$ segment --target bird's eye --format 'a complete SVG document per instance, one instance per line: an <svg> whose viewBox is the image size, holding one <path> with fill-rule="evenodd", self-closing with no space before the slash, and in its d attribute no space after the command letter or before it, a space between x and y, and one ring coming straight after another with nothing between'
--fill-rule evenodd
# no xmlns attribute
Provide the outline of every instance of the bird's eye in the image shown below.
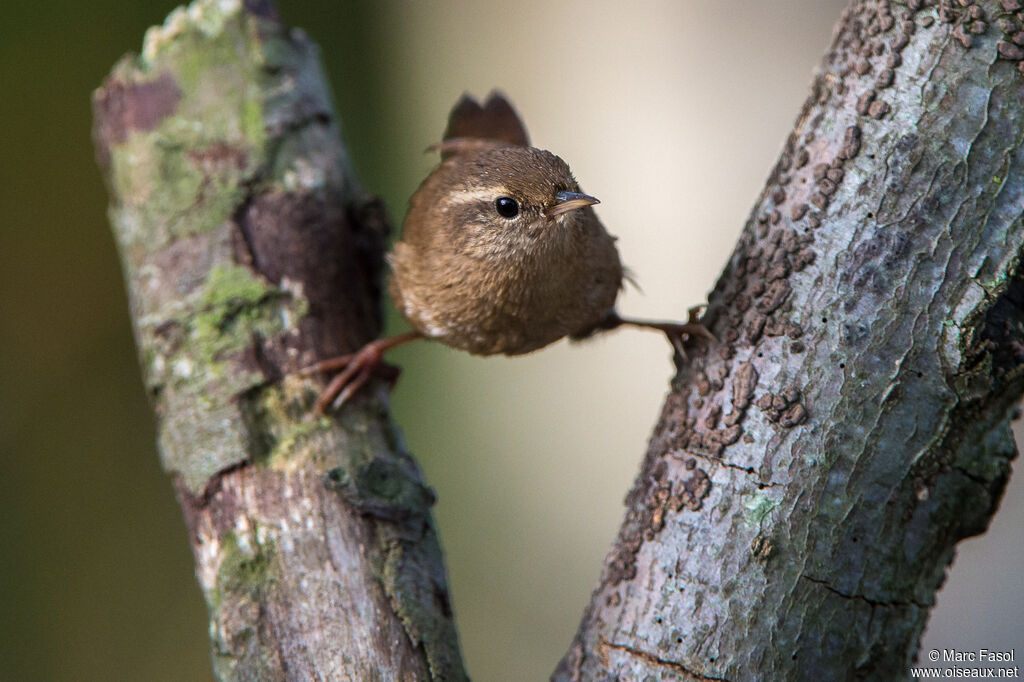
<svg viewBox="0 0 1024 682"><path fill-rule="evenodd" d="M520 208L517 201L507 196L501 196L496 199L494 203L497 213L502 217L508 219L514 218L518 215Z"/></svg>

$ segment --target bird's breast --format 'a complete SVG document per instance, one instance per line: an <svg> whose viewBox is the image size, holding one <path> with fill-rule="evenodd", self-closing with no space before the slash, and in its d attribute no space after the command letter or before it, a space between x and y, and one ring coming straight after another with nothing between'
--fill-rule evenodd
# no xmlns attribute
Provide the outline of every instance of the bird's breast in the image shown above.
<svg viewBox="0 0 1024 682"><path fill-rule="evenodd" d="M480 355L501 354L515 355L530 352L593 325L612 309L622 279L622 271L612 238L605 233L603 240L577 240L541 248L503 249L483 259L454 250L422 249L399 242L392 257L392 294L401 312L418 331L447 345Z"/></svg>

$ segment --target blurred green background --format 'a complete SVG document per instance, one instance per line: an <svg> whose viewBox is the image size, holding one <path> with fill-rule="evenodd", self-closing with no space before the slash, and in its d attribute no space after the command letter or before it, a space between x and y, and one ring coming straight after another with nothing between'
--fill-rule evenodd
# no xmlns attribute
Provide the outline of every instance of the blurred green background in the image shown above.
<svg viewBox="0 0 1024 682"><path fill-rule="evenodd" d="M9 2L0 29L0 199L4 221L0 241L0 678L12 680L210 680L205 615L180 514L155 452L153 425L137 366L120 271L106 221L106 193L92 158L90 94L121 54L139 49L146 27L162 22L172 2ZM435 161L420 151L440 135L448 108L464 89L481 95L498 85L516 102L537 144L568 158L584 189L602 198L601 214L646 293L628 292L620 307L634 315L676 317L706 296L806 95L810 77L844 3L837 0L751 0L741 4L672 0L660 2L323 2L278 0L285 21L306 29L321 46L354 162L366 187L384 196L398 223L410 194ZM559 346L525 358L481 360L426 343L400 350L394 359L406 368L393 399L396 416L440 498L437 509L469 672L478 680L545 679L567 647L621 517L622 505L666 389L671 369L668 346L654 335L626 331L577 347ZM1019 569L1024 541L1024 491L1014 484L989 534L963 544L923 646L989 649L1024 645L1024 580Z"/></svg>

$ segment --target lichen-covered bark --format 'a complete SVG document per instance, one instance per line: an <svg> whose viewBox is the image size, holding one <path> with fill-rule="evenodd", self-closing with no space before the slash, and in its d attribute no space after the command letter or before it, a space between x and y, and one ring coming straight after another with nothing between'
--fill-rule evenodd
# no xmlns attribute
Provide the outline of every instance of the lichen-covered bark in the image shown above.
<svg viewBox="0 0 1024 682"><path fill-rule="evenodd" d="M141 56L122 59L94 97L96 150L112 196L111 221L122 258L145 379L157 417L162 461L174 478L194 550L198 579L209 606L214 668L220 679L465 679L449 602L443 563L430 510L434 496L392 428L382 399L358 400L335 419L312 416L316 385L295 375L297 369L319 359L355 349L380 332L380 281L387 224L380 207L358 187L346 160L316 49L301 33L281 26L269 1L199 0L148 32Z"/></svg>
<svg viewBox="0 0 1024 682"><path fill-rule="evenodd" d="M626 517L573 645L555 673L555 679L897 679L906 678L930 609L959 539L984 531L999 501L1016 451L1008 426L1024 386L1024 276L1019 265L1024 239L1024 16L1017 0L950 2L854 0L845 13L784 151L711 298L706 322L722 342L692 351L680 368L627 503Z"/></svg>

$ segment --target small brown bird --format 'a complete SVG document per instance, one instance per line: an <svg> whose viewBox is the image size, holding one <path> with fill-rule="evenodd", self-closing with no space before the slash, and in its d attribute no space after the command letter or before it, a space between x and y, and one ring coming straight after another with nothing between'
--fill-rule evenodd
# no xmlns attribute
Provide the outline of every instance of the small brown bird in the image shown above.
<svg viewBox="0 0 1024 682"><path fill-rule="evenodd" d="M566 163L556 155L530 146L525 128L506 98L493 92L482 106L466 95L453 107L443 141L431 148L441 152L442 160L412 196L401 239L388 259L393 272L389 289L397 306L416 331L374 341L355 354L322 362L303 371L307 374L341 369L316 402L317 412L340 405L368 380L388 349L422 337L479 355L518 355L536 350L567 336L576 340L624 324L658 329L678 343L683 336L712 336L703 326L692 321L682 324L627 320L617 315L614 305L625 275L615 244L591 207L599 200L582 192Z"/></svg>

